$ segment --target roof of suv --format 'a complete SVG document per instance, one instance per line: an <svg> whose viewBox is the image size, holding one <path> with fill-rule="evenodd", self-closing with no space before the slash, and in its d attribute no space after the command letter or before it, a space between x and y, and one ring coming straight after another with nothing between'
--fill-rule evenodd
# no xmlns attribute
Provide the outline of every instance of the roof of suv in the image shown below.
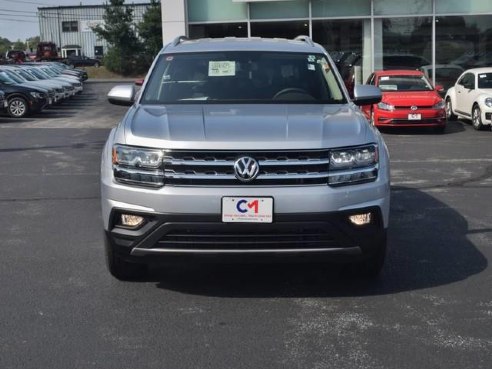
<svg viewBox="0 0 492 369"><path fill-rule="evenodd" d="M265 51L288 52L308 52L324 53L325 51L320 45L315 43L308 36L299 36L292 40L276 38L261 38L257 37L249 38L239 38L233 37L190 40L182 36L177 38L171 43L166 46L162 49L161 53L205 52L214 51Z"/></svg>

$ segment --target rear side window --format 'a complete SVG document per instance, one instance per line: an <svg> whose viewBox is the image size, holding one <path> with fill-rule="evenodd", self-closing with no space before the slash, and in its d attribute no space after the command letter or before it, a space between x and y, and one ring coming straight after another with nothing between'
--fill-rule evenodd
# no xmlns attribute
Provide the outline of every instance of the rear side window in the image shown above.
<svg viewBox="0 0 492 369"><path fill-rule="evenodd" d="M483 89L492 89L492 73L479 73L478 76L478 88Z"/></svg>
<svg viewBox="0 0 492 369"><path fill-rule="evenodd" d="M342 103L346 101L337 78L325 56L321 54L313 54L270 52L256 52L236 51L229 52L189 53L161 55L150 77L142 96L141 103L152 104L189 103L285 103L286 101L296 103Z"/></svg>

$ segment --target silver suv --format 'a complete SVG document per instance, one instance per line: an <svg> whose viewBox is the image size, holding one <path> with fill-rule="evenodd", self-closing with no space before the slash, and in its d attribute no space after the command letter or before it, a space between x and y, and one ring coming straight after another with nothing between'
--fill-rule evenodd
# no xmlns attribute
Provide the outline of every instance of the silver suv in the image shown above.
<svg viewBox="0 0 492 369"><path fill-rule="evenodd" d="M300 36L293 40L252 38L248 39L231 38L192 40L181 37L163 48L155 60L140 91L132 85L115 86L108 95L109 102L131 106L124 118L110 133L102 155L101 176L101 197L109 272L118 279L133 279L143 275L148 263L159 260L171 261L191 256L221 261L255 259L260 261L284 258L294 261L309 259L351 261L361 275L376 276L384 263L390 199L389 161L387 149L379 132L369 125L357 106L377 103L382 95L375 86L356 86L351 100L332 61L325 50L306 36Z"/></svg>

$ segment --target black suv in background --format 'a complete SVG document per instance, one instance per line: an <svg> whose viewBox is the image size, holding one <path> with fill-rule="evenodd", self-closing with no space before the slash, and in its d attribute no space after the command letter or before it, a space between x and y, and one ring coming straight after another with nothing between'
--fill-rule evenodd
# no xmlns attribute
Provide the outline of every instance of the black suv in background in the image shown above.
<svg viewBox="0 0 492 369"><path fill-rule="evenodd" d="M66 63L68 65L74 68L76 67L83 66L91 66L98 67L101 65L101 61L97 59L90 58L85 56L80 56L72 55L67 58Z"/></svg>

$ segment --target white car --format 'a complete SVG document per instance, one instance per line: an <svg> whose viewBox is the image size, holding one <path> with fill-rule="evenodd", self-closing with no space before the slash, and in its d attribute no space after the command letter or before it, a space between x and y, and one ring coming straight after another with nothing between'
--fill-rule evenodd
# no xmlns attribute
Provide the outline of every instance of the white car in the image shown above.
<svg viewBox="0 0 492 369"><path fill-rule="evenodd" d="M490 127L492 124L492 67L487 68L478 68L466 70L458 79L455 85L448 89L445 98L447 119L452 120L459 118L471 119L473 126L476 130L481 130L486 126Z"/></svg>

